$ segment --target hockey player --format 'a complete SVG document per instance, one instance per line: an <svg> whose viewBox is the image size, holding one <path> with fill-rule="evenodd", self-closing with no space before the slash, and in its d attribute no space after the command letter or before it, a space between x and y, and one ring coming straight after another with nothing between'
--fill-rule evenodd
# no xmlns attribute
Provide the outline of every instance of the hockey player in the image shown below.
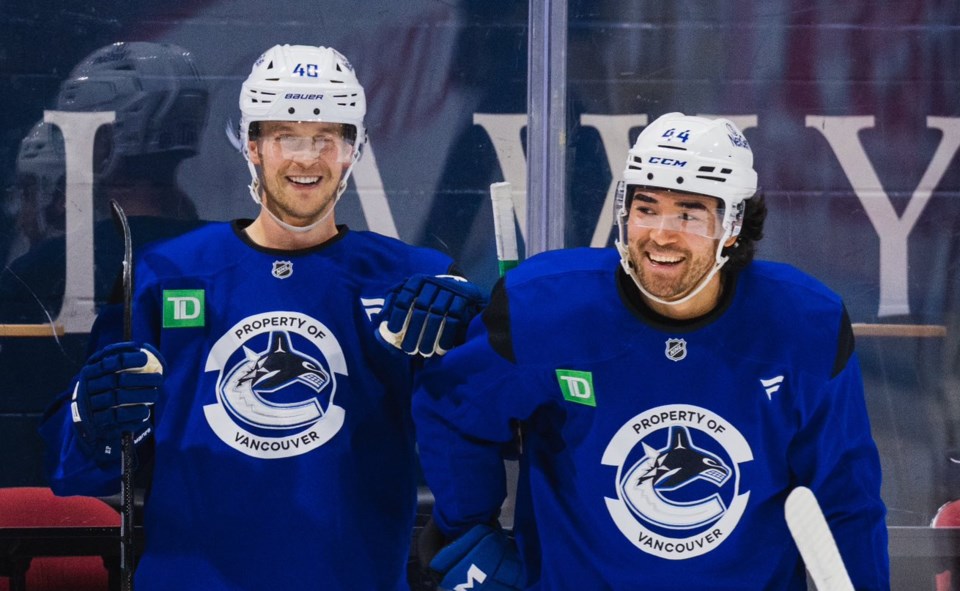
<svg viewBox="0 0 960 591"><path fill-rule="evenodd" d="M152 469L144 510L145 546L136 574L137 589L329 589L406 590L405 570L416 507L417 470L410 406L413 372L420 359L387 351L374 337L377 317L388 289L414 275L388 310L398 318L427 291L440 293L464 315L476 310L479 295L473 285L441 277L453 267L447 256L369 232L352 231L335 223L334 209L365 143L365 94L349 62L334 48L280 45L268 49L254 64L240 94L242 146L252 174L251 195L261 207L257 219L213 224L145 250L138 259L133 307L134 341L105 346L93 355L40 429L50 447L50 483L57 494L107 495L119 489L119 434L134 432L141 469ZM406 326L435 344L443 340L444 323L423 325L435 310L428 305ZM162 371L141 371L150 357L158 359ZM402 345L406 339L402 326L395 331ZM413 345L408 352L432 353Z"/></svg>
<svg viewBox="0 0 960 591"><path fill-rule="evenodd" d="M851 325L840 298L814 279L786 265L752 260L766 214L748 141L732 122L670 113L649 124L632 147L619 189L617 248L556 251L535 256L502 278L466 343L427 368L413 403L424 472L437 500L422 550L446 589L646 589L806 590L803 563L784 522L784 499L795 486L809 486L819 498L857 590L889 589L888 559L878 453L871 436ZM505 490L502 452L514 436L514 423L520 423L522 451L514 533L523 561L522 575L510 541L496 525Z"/></svg>

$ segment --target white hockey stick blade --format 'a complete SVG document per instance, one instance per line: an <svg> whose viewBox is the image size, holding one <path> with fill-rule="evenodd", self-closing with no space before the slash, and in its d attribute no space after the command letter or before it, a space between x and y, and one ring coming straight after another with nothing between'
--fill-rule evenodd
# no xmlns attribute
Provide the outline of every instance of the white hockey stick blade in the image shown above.
<svg viewBox="0 0 960 591"><path fill-rule="evenodd" d="M816 498L810 489L805 487L797 487L789 494L785 504L785 517L789 529L804 561L808 572L818 591L855 591L844 565L835 541Z"/></svg>
<svg viewBox="0 0 960 591"><path fill-rule="evenodd" d="M495 233L498 262L501 276L507 271L517 266L519 259L514 209L510 182L498 182L490 185L490 192L493 208Z"/></svg>

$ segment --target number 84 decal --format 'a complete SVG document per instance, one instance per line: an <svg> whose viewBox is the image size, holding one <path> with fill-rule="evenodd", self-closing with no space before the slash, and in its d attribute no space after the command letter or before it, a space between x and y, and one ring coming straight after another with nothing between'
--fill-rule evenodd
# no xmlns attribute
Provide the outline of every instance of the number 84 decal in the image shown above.
<svg viewBox="0 0 960 591"><path fill-rule="evenodd" d="M678 134L676 128L670 128L663 133L661 137L669 139L678 139L684 143L689 139L690 135L690 131L689 129L681 131Z"/></svg>

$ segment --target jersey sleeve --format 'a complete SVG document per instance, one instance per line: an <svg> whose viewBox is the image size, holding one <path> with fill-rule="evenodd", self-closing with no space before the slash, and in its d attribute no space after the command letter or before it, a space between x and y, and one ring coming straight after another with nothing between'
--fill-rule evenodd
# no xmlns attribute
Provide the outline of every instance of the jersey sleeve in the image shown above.
<svg viewBox="0 0 960 591"><path fill-rule="evenodd" d="M889 588L889 563L885 508L880 495L881 469L878 451L871 434L864 394L863 382L858 359L853 349L853 335L845 313L841 324L839 352L833 375L801 412L802 428L789 450L789 462L798 485L809 486L819 501L856 589L877 590Z"/></svg>
<svg viewBox="0 0 960 591"><path fill-rule="evenodd" d="M456 537L474 525L494 521L506 494L504 456L515 436L515 425L529 417L543 401L538 398L536 383L540 372L520 367L502 354L504 345L511 342L506 307L506 295L499 283L486 311L471 323L467 341L441 358L429 360L418 376L413 406L421 464L435 500L433 517L442 532L449 537Z"/></svg>

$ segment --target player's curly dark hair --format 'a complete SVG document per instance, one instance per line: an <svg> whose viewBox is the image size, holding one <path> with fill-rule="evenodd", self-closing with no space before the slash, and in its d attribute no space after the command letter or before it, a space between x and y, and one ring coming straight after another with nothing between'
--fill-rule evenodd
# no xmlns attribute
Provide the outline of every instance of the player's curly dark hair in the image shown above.
<svg viewBox="0 0 960 591"><path fill-rule="evenodd" d="M763 227L767 213L764 194L758 193L751 198L745 201L744 219L740 233L737 240L732 247L724 248L723 255L730 257L722 270L727 273L737 271L745 267L753 260L757 247L757 243L763 236Z"/></svg>

